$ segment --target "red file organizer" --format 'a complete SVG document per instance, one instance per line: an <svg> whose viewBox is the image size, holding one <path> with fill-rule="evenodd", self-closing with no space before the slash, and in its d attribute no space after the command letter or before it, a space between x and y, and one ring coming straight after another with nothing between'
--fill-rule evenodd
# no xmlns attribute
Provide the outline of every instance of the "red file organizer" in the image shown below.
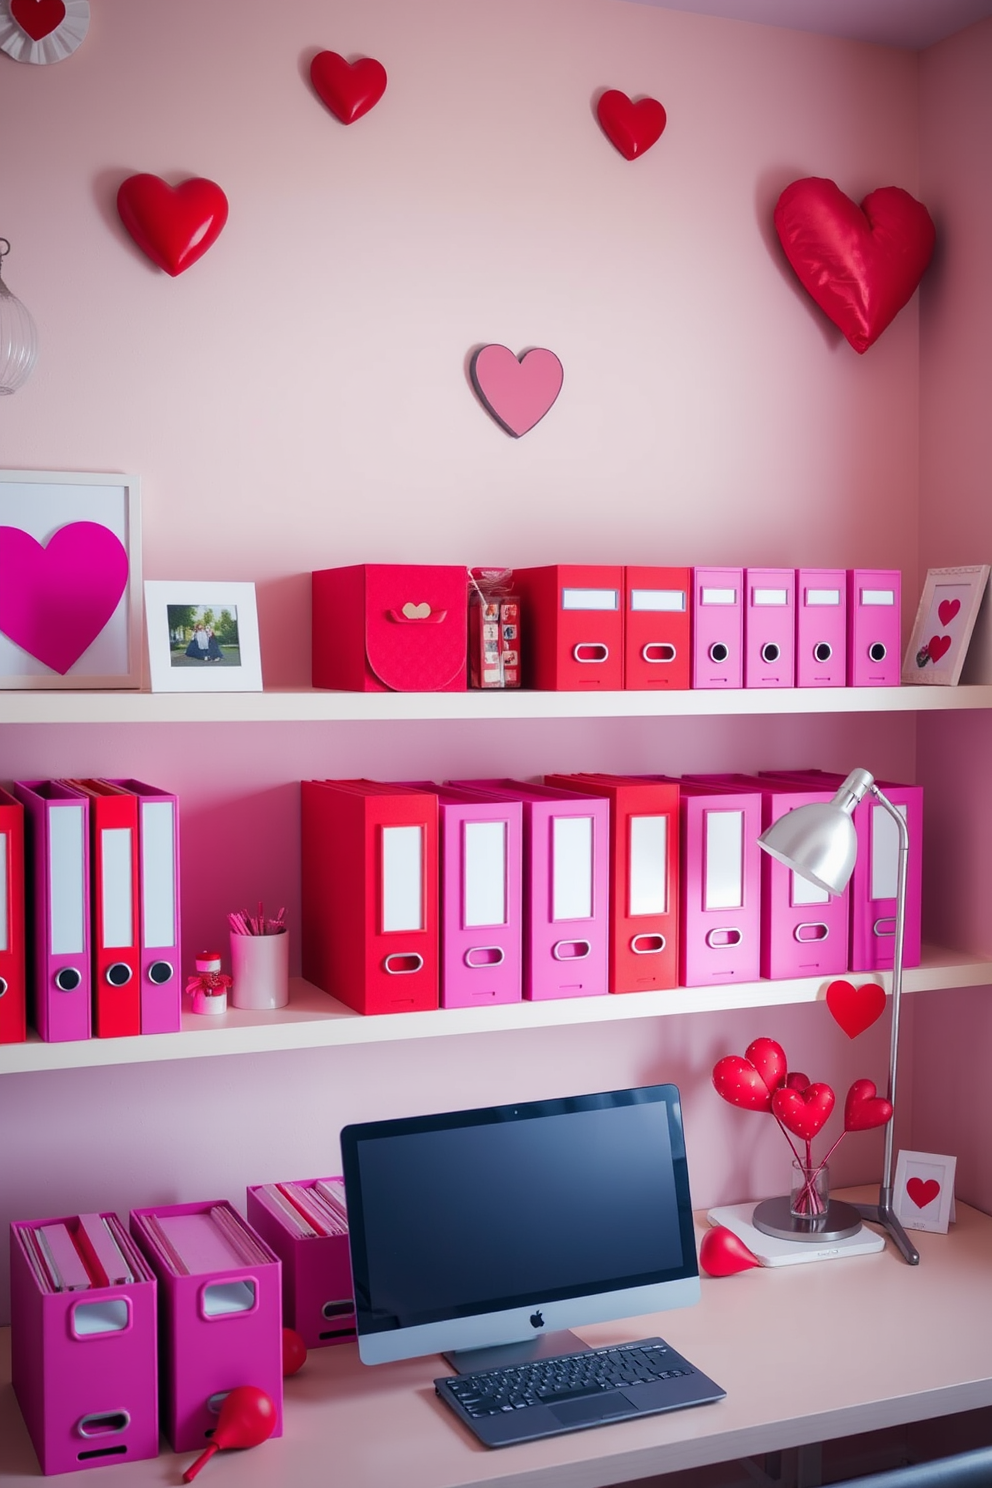
<svg viewBox="0 0 992 1488"><path fill-rule="evenodd" d="M139 822L140 946L140 1014L142 1034L178 1031L181 1027L181 984L179 975L180 923L179 866L179 804L176 795L133 779L117 779L105 783L136 796Z"/></svg>
<svg viewBox="0 0 992 1488"><path fill-rule="evenodd" d="M55 1474L156 1457L159 1449L155 1278L114 1214L89 1214L11 1224L11 1380L43 1473ZM37 1248L37 1231L54 1226L66 1227L82 1274L78 1289L54 1291ZM131 1281L110 1281L102 1259L109 1245L123 1260Z"/></svg>
<svg viewBox="0 0 992 1488"><path fill-rule="evenodd" d="M32 972L34 1024L44 1041L74 1041L91 1037L91 975L89 921L89 867L88 800L78 792L53 780L15 781L14 792L24 805L29 857L32 866L29 899L33 946Z"/></svg>
<svg viewBox="0 0 992 1488"><path fill-rule="evenodd" d="M215 1428L222 1398L238 1385L253 1385L267 1392L276 1407L276 1425L272 1435L280 1436L283 1428L281 1262L226 1200L130 1210L130 1232L158 1279L159 1291L163 1426L176 1452L196 1451L206 1446Z"/></svg>
<svg viewBox="0 0 992 1488"><path fill-rule="evenodd" d="M348 1234L299 1236L286 1224L283 1212L266 1192L264 1184L247 1188L247 1215L249 1223L278 1257L282 1265L283 1323L299 1333L308 1349L351 1341L356 1336L356 1327ZM324 1180L306 1180L305 1187Z"/></svg>
<svg viewBox="0 0 992 1488"><path fill-rule="evenodd" d="M527 644L523 658L525 686L542 690L617 690L623 688L624 570L619 566L591 565L562 565L514 570L514 584L520 594Z"/></svg>
<svg viewBox="0 0 992 1488"><path fill-rule="evenodd" d="M779 568L746 568L744 576L744 685L749 688L781 688L795 686L795 570Z"/></svg>
<svg viewBox="0 0 992 1488"><path fill-rule="evenodd" d="M691 618L692 572L689 568L635 567L625 568L624 667L624 688L636 690L687 690L691 684Z"/></svg>
<svg viewBox="0 0 992 1488"><path fill-rule="evenodd" d="M693 573L692 644L693 648L692 687L699 689L735 689L743 686L743 570L739 568L694 568Z"/></svg>
<svg viewBox="0 0 992 1488"><path fill-rule="evenodd" d="M901 571L856 569L848 572L848 686L899 686L901 679Z"/></svg>
<svg viewBox="0 0 992 1488"><path fill-rule="evenodd" d="M5 790L0 789L0 1044L24 1041L26 1036L25 896L24 875L24 806Z"/></svg>
<svg viewBox="0 0 992 1488"><path fill-rule="evenodd" d="M847 682L847 575L845 570L807 568L796 571L796 681L798 687L843 687Z"/></svg>
<svg viewBox="0 0 992 1488"><path fill-rule="evenodd" d="M625 993L676 987L678 977L679 787L674 783L654 782L595 774L545 775L545 784L604 797L610 802L610 929L608 968L610 993Z"/></svg>
<svg viewBox="0 0 992 1488"><path fill-rule="evenodd" d="M315 571L312 575L312 678L314 687L363 691L461 691L467 683L468 574L462 566L368 564Z"/></svg>
<svg viewBox="0 0 992 1488"><path fill-rule="evenodd" d="M92 970L94 1032L100 1037L135 1035L141 1033L138 841L138 798L106 781L73 778L62 783L85 794L89 800Z"/></svg>
<svg viewBox="0 0 992 1488"><path fill-rule="evenodd" d="M358 781L302 781L302 941L304 977L362 1014L426 1010L438 1007L438 809L435 795L385 783Z"/></svg>

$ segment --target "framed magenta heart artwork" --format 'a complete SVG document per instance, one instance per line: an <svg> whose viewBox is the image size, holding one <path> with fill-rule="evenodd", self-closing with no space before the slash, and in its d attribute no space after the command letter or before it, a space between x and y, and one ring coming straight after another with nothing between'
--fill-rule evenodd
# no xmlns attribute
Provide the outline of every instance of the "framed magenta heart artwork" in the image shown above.
<svg viewBox="0 0 992 1488"><path fill-rule="evenodd" d="M139 478L117 474L1 471L0 476L0 689L136 688L140 686L141 580Z"/></svg>
<svg viewBox="0 0 992 1488"><path fill-rule="evenodd" d="M981 678L966 671L967 653L989 578L990 565L933 569L928 571L903 665L901 679L904 684L955 685L960 681L975 681Z"/></svg>

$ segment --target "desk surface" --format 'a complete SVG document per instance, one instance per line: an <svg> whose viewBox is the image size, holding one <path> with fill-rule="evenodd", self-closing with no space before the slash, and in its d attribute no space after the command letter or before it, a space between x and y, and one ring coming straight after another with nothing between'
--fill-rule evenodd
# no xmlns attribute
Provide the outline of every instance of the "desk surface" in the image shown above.
<svg viewBox="0 0 992 1488"><path fill-rule="evenodd" d="M435 1357L370 1368L360 1365L354 1344L312 1351L302 1372L286 1381L285 1435L249 1452L220 1453L205 1470L213 1488L269 1488L276 1482L299 1488L600 1488L648 1476L992 1405L992 1218L960 1204L949 1236L913 1232L922 1258L917 1268L908 1267L891 1247L872 1255L703 1279L701 1303L697 1307L579 1330L588 1343L604 1345L659 1333L726 1389L728 1398L717 1404L493 1451L480 1447L435 1396L431 1380L447 1368ZM6 1488L23 1488L41 1476L9 1382L9 1329L0 1332L0 1474ZM167 1447L155 1461L95 1468L76 1480L98 1488L146 1488L177 1484L192 1455L177 1458ZM855 1190L847 1197L874 1198L870 1190Z"/></svg>

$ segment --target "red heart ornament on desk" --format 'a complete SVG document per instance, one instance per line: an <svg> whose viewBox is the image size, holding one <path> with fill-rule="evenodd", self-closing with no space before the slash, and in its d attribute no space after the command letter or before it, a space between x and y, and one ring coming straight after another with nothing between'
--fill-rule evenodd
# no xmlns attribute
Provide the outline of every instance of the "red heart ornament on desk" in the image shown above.
<svg viewBox="0 0 992 1488"><path fill-rule="evenodd" d="M741 1056L731 1055L720 1059L713 1068L712 1081L717 1092L729 1103L748 1110L771 1111L771 1094L760 1073L749 1060Z"/></svg>
<svg viewBox="0 0 992 1488"><path fill-rule="evenodd" d="M382 64L374 58L361 58L352 63L333 51L321 51L312 59L310 71L312 85L322 101L343 124L350 124L368 112L381 99L387 84L387 74Z"/></svg>
<svg viewBox="0 0 992 1488"><path fill-rule="evenodd" d="M21 29L34 41L39 41L52 34L65 20L66 12L63 0L10 0L9 10L11 17Z"/></svg>
<svg viewBox="0 0 992 1488"><path fill-rule="evenodd" d="M714 1226L706 1231L700 1242L699 1255L700 1266L712 1277L728 1276L759 1265L759 1261L741 1239L726 1226Z"/></svg>
<svg viewBox="0 0 992 1488"><path fill-rule="evenodd" d="M781 193L774 212L774 222L783 250L804 288L860 355L872 345L910 299L930 261L935 243L935 226L925 206L899 187L883 187L868 194L859 206L830 179L806 178L794 182Z"/></svg>
<svg viewBox="0 0 992 1488"><path fill-rule="evenodd" d="M648 97L633 101L622 91L610 89L604 92L598 101L597 114L600 124L610 141L628 161L646 152L660 137L667 123L665 108L655 99Z"/></svg>
<svg viewBox="0 0 992 1488"><path fill-rule="evenodd" d="M495 420L513 437L521 437L542 419L557 399L563 380L563 366L555 353L543 348L534 348L519 358L506 346L491 343L479 349L472 358L470 376L477 395Z"/></svg>
<svg viewBox="0 0 992 1488"><path fill-rule="evenodd" d="M128 557L116 533L96 522L75 522L58 529L44 546L21 528L0 526L0 630L19 647L63 676L95 640L114 613L128 580Z"/></svg>
<svg viewBox="0 0 992 1488"><path fill-rule="evenodd" d="M915 1176L908 1179L906 1186L907 1194L917 1208L922 1209L935 1200L940 1192L940 1183L935 1179L924 1180Z"/></svg>
<svg viewBox="0 0 992 1488"><path fill-rule="evenodd" d="M787 1058L781 1045L768 1037L758 1037L745 1050L745 1057L757 1070L768 1089L771 1093L785 1082L787 1067Z"/></svg>
<svg viewBox="0 0 992 1488"><path fill-rule="evenodd" d="M771 1106L774 1115L789 1132L805 1141L809 1141L817 1135L831 1114L835 1103L835 1096L832 1088L822 1082L809 1085L802 1091L790 1088L777 1090L772 1097Z"/></svg>
<svg viewBox="0 0 992 1488"><path fill-rule="evenodd" d="M139 248L159 267L174 278L194 263L215 243L227 220L228 204L225 194L217 184L204 178L190 178L175 188L153 174L139 174L127 178L118 189L117 204L121 221Z"/></svg>
<svg viewBox="0 0 992 1488"><path fill-rule="evenodd" d="M847 1132L868 1130L886 1124L892 1117L893 1107L887 1099L877 1096L876 1084L867 1078L854 1081L848 1092L845 1103L844 1126Z"/></svg>
<svg viewBox="0 0 992 1488"><path fill-rule="evenodd" d="M837 980L830 983L826 993L826 1004L834 1019L849 1038L853 1039L873 1024L881 1015L885 1008L886 996L884 989L879 983L868 982L857 988L845 980Z"/></svg>
<svg viewBox="0 0 992 1488"><path fill-rule="evenodd" d="M960 609L960 600L956 598L951 600L942 600L938 606L938 617L942 626L947 627L953 619L958 613Z"/></svg>

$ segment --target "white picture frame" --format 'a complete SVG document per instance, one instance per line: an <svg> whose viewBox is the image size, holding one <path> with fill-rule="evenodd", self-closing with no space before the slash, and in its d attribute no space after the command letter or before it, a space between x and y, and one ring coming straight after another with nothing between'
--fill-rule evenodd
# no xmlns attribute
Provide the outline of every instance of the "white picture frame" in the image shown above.
<svg viewBox="0 0 992 1488"><path fill-rule="evenodd" d="M900 1150L897 1159L893 1189L893 1211L904 1228L946 1234L953 1215L956 1157L906 1150Z"/></svg>
<svg viewBox="0 0 992 1488"><path fill-rule="evenodd" d="M263 690L255 587L254 583L222 581L170 581L150 580L145 582L145 619L152 692L240 692Z"/></svg>
<svg viewBox="0 0 992 1488"><path fill-rule="evenodd" d="M990 565L938 568L928 570L902 669L902 682L907 685L958 685L972 634L989 578Z"/></svg>
<svg viewBox="0 0 992 1488"><path fill-rule="evenodd" d="M134 474L21 470L0 470L0 690L138 689L141 684L141 557L140 480ZM84 535L83 525L106 529L106 544L91 532ZM69 662L81 637L92 635ZM77 582L66 585L67 573ZM31 557L25 562L24 542ZM78 538L71 530L80 523Z"/></svg>

